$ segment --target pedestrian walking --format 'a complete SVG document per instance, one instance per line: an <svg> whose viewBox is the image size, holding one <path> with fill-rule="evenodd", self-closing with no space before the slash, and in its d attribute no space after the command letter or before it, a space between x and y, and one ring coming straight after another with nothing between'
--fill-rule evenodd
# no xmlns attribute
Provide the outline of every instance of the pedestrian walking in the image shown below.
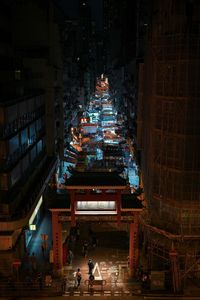
<svg viewBox="0 0 200 300"><path fill-rule="evenodd" d="M34 273L36 271L37 265L36 260L35 253L33 252L31 257L30 258L32 270Z"/></svg>
<svg viewBox="0 0 200 300"><path fill-rule="evenodd" d="M50 287L52 284L52 276L49 274L48 273L45 277L45 285L46 287Z"/></svg>
<svg viewBox="0 0 200 300"><path fill-rule="evenodd" d="M24 263L25 265L28 270L30 269L30 256L29 252L26 252L25 255L24 259Z"/></svg>
<svg viewBox="0 0 200 300"><path fill-rule="evenodd" d="M130 258L131 257L127 256L127 265L128 269L130 265Z"/></svg>
<svg viewBox="0 0 200 300"><path fill-rule="evenodd" d="M139 265L138 270L138 280L142 280L144 272L143 270L143 266L141 265Z"/></svg>
<svg viewBox="0 0 200 300"><path fill-rule="evenodd" d="M97 247L97 239L95 235L93 235L92 238L92 247L95 248Z"/></svg>
<svg viewBox="0 0 200 300"><path fill-rule="evenodd" d="M88 249L88 243L85 239L82 250L82 252L85 259L87 257Z"/></svg>
<svg viewBox="0 0 200 300"><path fill-rule="evenodd" d="M82 276L80 269L81 268L78 268L76 274L76 282L75 286L78 287L79 287L81 282Z"/></svg>
<svg viewBox="0 0 200 300"><path fill-rule="evenodd" d="M68 277L64 276L61 283L61 287L62 293L66 293L65 292L67 288L67 278Z"/></svg>
<svg viewBox="0 0 200 300"><path fill-rule="evenodd" d="M66 182L66 181L68 177L67 173L64 173L63 178L65 182Z"/></svg>
<svg viewBox="0 0 200 300"><path fill-rule="evenodd" d="M45 257L45 250L44 243L41 244L41 249L43 257Z"/></svg>
<svg viewBox="0 0 200 300"><path fill-rule="evenodd" d="M88 274L92 275L92 272L94 268L94 264L91 259L89 259L88 263L88 267L89 271L88 269Z"/></svg>
<svg viewBox="0 0 200 300"><path fill-rule="evenodd" d="M147 290L148 286L148 275L145 271L142 276L142 288L144 291Z"/></svg>
<svg viewBox="0 0 200 300"><path fill-rule="evenodd" d="M71 265L73 260L74 255L72 251L70 250L69 249L67 260L68 264Z"/></svg>
<svg viewBox="0 0 200 300"><path fill-rule="evenodd" d="M71 233L67 239L67 245L68 249L72 250L74 253L75 247L76 237L73 235Z"/></svg>
<svg viewBox="0 0 200 300"><path fill-rule="evenodd" d="M89 277L88 288L91 289L93 288L94 279L95 279L94 275L92 274L90 274Z"/></svg>
<svg viewBox="0 0 200 300"><path fill-rule="evenodd" d="M89 225L88 232L88 233L90 237L94 234L92 229L91 226L92 225Z"/></svg>
<svg viewBox="0 0 200 300"><path fill-rule="evenodd" d="M39 289L42 290L43 286L43 280L41 272L40 274L39 272L37 278L39 285Z"/></svg>
<svg viewBox="0 0 200 300"><path fill-rule="evenodd" d="M80 238L80 227L78 223L76 226L76 240L78 241Z"/></svg>

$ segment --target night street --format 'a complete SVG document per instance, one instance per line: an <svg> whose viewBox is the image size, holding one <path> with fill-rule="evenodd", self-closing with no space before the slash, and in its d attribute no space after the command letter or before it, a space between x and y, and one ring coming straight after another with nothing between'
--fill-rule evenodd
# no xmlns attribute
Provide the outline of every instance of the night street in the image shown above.
<svg viewBox="0 0 200 300"><path fill-rule="evenodd" d="M63 298L136 299L200 299L200 93L200 0L4 0L0 0L0 258L0 298L8 300L20 299Z"/></svg>

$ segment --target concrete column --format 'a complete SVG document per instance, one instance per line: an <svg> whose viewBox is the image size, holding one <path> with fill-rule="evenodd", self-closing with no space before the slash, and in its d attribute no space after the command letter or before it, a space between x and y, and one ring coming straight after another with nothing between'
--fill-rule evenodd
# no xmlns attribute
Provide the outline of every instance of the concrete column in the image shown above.
<svg viewBox="0 0 200 300"><path fill-rule="evenodd" d="M52 223L53 241L53 255L54 267L57 271L61 273L62 271L63 264L63 260L62 255L63 257L62 238L62 226L58 219L59 212L57 211L52 211Z"/></svg>
<svg viewBox="0 0 200 300"><path fill-rule="evenodd" d="M131 277L135 277L137 267L138 267L139 254L138 243L138 215L136 214L135 213L133 222L130 223L130 231L129 250L129 263L130 275Z"/></svg>

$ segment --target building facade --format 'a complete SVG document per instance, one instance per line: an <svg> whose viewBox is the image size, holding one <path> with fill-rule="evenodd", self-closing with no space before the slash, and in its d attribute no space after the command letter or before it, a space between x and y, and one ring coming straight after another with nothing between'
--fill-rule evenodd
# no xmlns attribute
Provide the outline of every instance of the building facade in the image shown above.
<svg viewBox="0 0 200 300"><path fill-rule="evenodd" d="M199 246L200 238L199 234L200 222L200 158L199 154L200 138L200 126L199 115L200 109L199 88L198 84L200 75L199 42L199 30L200 10L199 3L194 1L172 1L152 1L152 18L149 31L146 60L140 69L140 77L138 123L138 143L141 148L142 158L142 179L148 207L148 216L145 220L146 248L150 249L149 269L158 268L165 269L169 267L169 261L172 259L170 249L176 249L177 261L177 267L172 263L173 278L180 289L180 283L181 279L178 274L182 272L182 279L186 276L189 266L194 265L191 271L197 271L198 263L194 263L199 256Z"/></svg>
<svg viewBox="0 0 200 300"><path fill-rule="evenodd" d="M2 1L1 6L1 27L5 39L1 39L2 49L0 60L5 63L1 64L0 81L1 88L0 103L0 123L1 127L0 138L0 160L1 164L0 175L0 261L1 273L11 273L15 259L21 260L35 231L37 231L43 212L43 192L57 165L57 154L59 150L59 142L62 138L62 112L60 108L62 104L62 69L61 50L59 38L59 28L56 22L56 11L54 5L49 1L44 5L31 0L26 2L16 1Z"/></svg>

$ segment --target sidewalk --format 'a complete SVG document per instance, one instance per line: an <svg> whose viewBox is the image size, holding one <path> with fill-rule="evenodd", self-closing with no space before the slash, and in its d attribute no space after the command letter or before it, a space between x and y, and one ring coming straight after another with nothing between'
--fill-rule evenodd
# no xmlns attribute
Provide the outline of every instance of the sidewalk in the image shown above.
<svg viewBox="0 0 200 300"><path fill-rule="evenodd" d="M33 252L34 253L35 253L37 267L37 271L43 272L43 273L47 272L51 270L51 266L49 262L49 252L51 248L52 240L52 232L51 219L51 215L49 211L46 211L45 214L44 218L43 218L35 235L32 239L27 250L31 256ZM43 241L41 235L45 233L48 237L48 238L46 242L47 247L44 253L44 256L43 254L41 246Z"/></svg>
<svg viewBox="0 0 200 300"><path fill-rule="evenodd" d="M99 276L106 281L106 285L103 288L104 293L122 293L127 295L130 294L130 290L140 291L140 283L136 282L129 282L128 266L127 261L129 245L129 239L127 233L124 231L117 231L117 229L107 225L95 223L89 225L90 222L80 223L80 239L76 243L73 251L74 257L72 264L64 266L64 275L67 275L68 282L65 295L88 293L88 287L85 281L88 280L88 262L89 258L93 260L95 266L97 262L95 276ZM31 254L34 252L37 260L37 272L42 272L43 275L50 273L52 274L52 267L49 262L49 251L51 247L52 236L51 219L51 214L47 211L35 236L31 241L27 251ZM85 259L82 253L82 247L85 240L90 244L91 242L91 237L89 234L89 226L92 226L92 229L98 241L98 246L94 249L91 245L89 248L87 257ZM74 274L78 268L80 268L82 273L82 278L81 285L79 289L74 288L75 280ZM44 258L42 251L41 246L42 241L41 234L48 234L48 247ZM61 291L61 284L62 280L58 278L54 278L53 281L56 286L57 291ZM69 233L69 224L63 227L63 242ZM95 286L93 291L98 293L102 291L100 286Z"/></svg>
<svg viewBox="0 0 200 300"><path fill-rule="evenodd" d="M95 266L93 271L94 273L95 279L100 279L105 280L106 283L104 287L98 286L94 286L92 291L88 292L100 293L103 292L111 295L113 292L122 294L130 294L130 291L135 291L135 293L140 293L141 288L139 282L132 282L129 279L127 258L128 254L128 238L126 232L109 229L101 228L101 224L96 224L94 230L96 236L98 241L98 246L94 248L90 246L86 259L82 253L82 246L85 239L90 243L90 238L87 232L88 228L87 223L81 225L80 239L76 243L74 254L74 259L71 265L64 267L64 273L68 280L68 285L66 290L66 294L70 295L72 292L77 294L87 294L88 288L86 281L89 277L88 270L88 260L91 258ZM81 270L82 276L81 285L78 289L74 288L75 282L75 272L79 267Z"/></svg>
<svg viewBox="0 0 200 300"><path fill-rule="evenodd" d="M190 299L194 299L200 299L199 289L193 287L189 288L185 291L185 295L174 295L166 291L154 293L150 291L143 294L141 288L141 283L139 282L130 280L128 270L127 260L128 252L128 237L126 231L118 231L110 227L105 228L105 224L92 224L92 228L98 240L98 246L94 248L90 246L87 257L85 259L82 254L82 245L84 240L90 241L90 237L88 231L88 223L82 223L80 227L80 238L75 245L73 264L64 266L64 273L67 277L67 286L65 292L62 292L61 287L62 280L59 278L53 278L52 287L44 287L40 290L37 282L32 286L25 286L17 287L13 290L8 290L4 292L0 286L1 291L0 296L8 295L9 296L15 295L17 297L27 297L30 299L31 296L35 298L44 297L49 297L59 299L61 295L71 298L75 296L82 297L90 297L90 300L94 297L98 296L100 300L115 297L115 299L141 299ZM29 250L34 251L37 258L38 266L38 270L44 274L47 271L52 269L47 259L44 260L40 246L40 234L44 233L44 229L46 229L45 233L49 233L49 243L51 239L50 215L47 215L43 220L37 234L30 244ZM88 286L85 282L88 278L88 266L87 264L89 259L92 259L96 268L94 276L100 277L106 281L106 285L101 288L101 286L94 286L92 290L88 290ZM74 273L76 272L77 268L81 268L82 278L81 284L78 289L74 287L75 283Z"/></svg>

